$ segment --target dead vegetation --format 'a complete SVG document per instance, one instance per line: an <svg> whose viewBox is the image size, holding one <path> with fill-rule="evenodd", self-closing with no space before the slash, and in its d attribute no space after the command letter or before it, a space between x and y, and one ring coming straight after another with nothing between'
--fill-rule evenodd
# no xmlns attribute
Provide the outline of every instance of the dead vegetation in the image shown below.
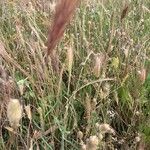
<svg viewBox="0 0 150 150"><path fill-rule="evenodd" d="M149 71L150 61L148 28L150 24L149 19L149 2L136 0L129 3L125 3L121 1L101 1L97 0L80 2L80 6L78 0L66 0L54 1L50 3L47 1L26 1L22 3L18 1L5 1L0 3L0 37L0 137L0 146L3 149L57 149L68 150L72 149L93 150L122 149L136 150L148 149L150 141L149 112L150 105L149 101L150 89L150 73Z"/></svg>

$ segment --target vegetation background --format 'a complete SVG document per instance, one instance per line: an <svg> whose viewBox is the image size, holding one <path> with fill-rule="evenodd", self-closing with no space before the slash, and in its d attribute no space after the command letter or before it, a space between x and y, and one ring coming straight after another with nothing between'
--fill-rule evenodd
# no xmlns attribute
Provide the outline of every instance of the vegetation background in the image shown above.
<svg viewBox="0 0 150 150"><path fill-rule="evenodd" d="M47 0L0 0L0 64L4 66L8 71L11 77L15 79L22 94L20 98L25 106L24 114L17 132L13 132L11 127L7 123L7 119L1 123L0 149L27 149L54 150L73 150L84 149L88 150L105 149L131 150L138 149L138 150L149 149L150 143L150 35L150 1L146 0L131 0L127 1L117 0L83 0L77 9L73 19L68 26L63 37L57 47L57 55L61 68L59 73L54 72L50 63L47 65L44 61L44 56L46 52L46 44L49 27L53 18L56 2L51 2ZM9 133L14 134L14 142L9 145L10 138Z"/></svg>

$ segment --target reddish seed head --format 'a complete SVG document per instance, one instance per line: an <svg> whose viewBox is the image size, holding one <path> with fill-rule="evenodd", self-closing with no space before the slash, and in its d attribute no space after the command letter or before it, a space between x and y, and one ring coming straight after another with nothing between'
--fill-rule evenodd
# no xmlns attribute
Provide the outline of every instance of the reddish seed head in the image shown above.
<svg viewBox="0 0 150 150"><path fill-rule="evenodd" d="M48 55L52 53L57 43L63 35L63 34L65 30L65 28L68 22L70 21L71 17L75 10L77 3L80 0L59 0L56 6L56 11L54 17L54 18L51 29L50 29L48 37Z"/></svg>

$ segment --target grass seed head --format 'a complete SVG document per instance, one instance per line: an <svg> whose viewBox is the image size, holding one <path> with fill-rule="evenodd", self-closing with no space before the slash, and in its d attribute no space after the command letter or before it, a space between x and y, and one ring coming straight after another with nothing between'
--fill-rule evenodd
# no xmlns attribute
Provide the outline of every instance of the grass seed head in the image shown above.
<svg viewBox="0 0 150 150"><path fill-rule="evenodd" d="M143 68L139 71L138 70L139 79L141 80L142 84L144 83L146 79L146 73L147 75L146 70L147 69Z"/></svg>
<svg viewBox="0 0 150 150"><path fill-rule="evenodd" d="M30 105L26 105L28 106L25 106L25 110L29 120L31 121L32 120L32 116L31 109Z"/></svg>
<svg viewBox="0 0 150 150"><path fill-rule="evenodd" d="M17 99L10 99L9 103L8 101L7 111L7 115L9 122L11 126L11 127L15 128L19 126L20 119L22 118L22 106L19 100Z"/></svg>
<svg viewBox="0 0 150 150"><path fill-rule="evenodd" d="M135 142L137 143L141 141L141 140L140 136L136 136L138 137L135 137Z"/></svg>
<svg viewBox="0 0 150 150"><path fill-rule="evenodd" d="M90 136L88 140L87 141L87 146L86 144L87 150L96 150L98 146L99 142L99 141L98 137L94 135L95 136Z"/></svg>
<svg viewBox="0 0 150 150"><path fill-rule="evenodd" d="M67 49L67 61L68 67L68 71L71 72L73 63L73 51L72 47L71 47Z"/></svg>
<svg viewBox="0 0 150 150"><path fill-rule="evenodd" d="M108 133L115 134L114 128L113 130L112 128L109 124L103 123L105 124L98 124L97 122L96 126L99 131L103 134Z"/></svg>
<svg viewBox="0 0 150 150"><path fill-rule="evenodd" d="M84 144L81 145L81 150L87 150L86 145Z"/></svg>
<svg viewBox="0 0 150 150"><path fill-rule="evenodd" d="M47 46L48 55L53 53L54 48L55 48L58 41L60 40L64 33L66 26L70 20L75 11L75 10L77 6L78 0L59 0L57 3L55 11L54 19L51 27L49 31Z"/></svg>
<svg viewBox="0 0 150 150"><path fill-rule="evenodd" d="M82 140L83 136L83 132L79 131L78 131L77 135L78 139Z"/></svg>
<svg viewBox="0 0 150 150"><path fill-rule="evenodd" d="M93 72L96 77L99 77L102 70L103 65L105 60L106 59L104 54L100 53L96 54L95 53L94 60L94 65Z"/></svg>

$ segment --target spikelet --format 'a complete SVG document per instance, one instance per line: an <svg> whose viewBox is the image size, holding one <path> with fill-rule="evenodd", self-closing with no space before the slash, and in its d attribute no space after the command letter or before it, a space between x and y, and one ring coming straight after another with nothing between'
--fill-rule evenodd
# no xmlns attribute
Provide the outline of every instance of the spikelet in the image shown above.
<svg viewBox="0 0 150 150"><path fill-rule="evenodd" d="M86 148L88 150L97 150L98 148L99 141L98 137L94 135L95 136L90 136L88 140L87 139Z"/></svg>
<svg viewBox="0 0 150 150"><path fill-rule="evenodd" d="M71 73L73 62L73 51L72 47L69 47L67 50L67 61L68 67L68 71Z"/></svg>
<svg viewBox="0 0 150 150"><path fill-rule="evenodd" d="M100 53L96 54L94 56L94 61L93 72L96 77L99 77L102 70L102 68L106 60L106 56L104 54Z"/></svg>
<svg viewBox="0 0 150 150"><path fill-rule="evenodd" d="M124 19L127 14L129 7L127 4L123 9L121 15L121 21Z"/></svg>
<svg viewBox="0 0 150 150"><path fill-rule="evenodd" d="M114 69L118 69L120 62L118 57L112 57L112 63L111 64Z"/></svg>
<svg viewBox="0 0 150 150"><path fill-rule="evenodd" d="M87 150L86 145L84 144L81 145L81 150Z"/></svg>
<svg viewBox="0 0 150 150"><path fill-rule="evenodd" d="M25 110L28 118L31 122L32 118L31 109L30 105L26 105L28 106L25 106Z"/></svg>
<svg viewBox="0 0 150 150"><path fill-rule="evenodd" d="M143 85L143 83L144 83L146 79L147 73L145 68L143 68L139 71L138 72L139 78Z"/></svg>
<svg viewBox="0 0 150 150"><path fill-rule="evenodd" d="M56 8L53 22L48 35L48 46L47 44L48 55L52 53L57 43L63 35L63 34L65 30L65 28L68 22L70 21L71 17L75 10L77 4L79 0L59 0L56 6Z"/></svg>
<svg viewBox="0 0 150 150"><path fill-rule="evenodd" d="M50 3L50 9L51 13L55 12L56 4L56 2L54 1Z"/></svg>
<svg viewBox="0 0 150 150"><path fill-rule="evenodd" d="M12 128L13 127L15 130L19 125L19 123L22 117L22 106L19 100L17 99L10 99L9 103L8 101L7 110L7 117Z"/></svg>
<svg viewBox="0 0 150 150"><path fill-rule="evenodd" d="M24 80L21 80L17 82L18 88L19 91L21 96L24 94L25 85L24 87L25 83L26 80L22 79Z"/></svg>
<svg viewBox="0 0 150 150"><path fill-rule="evenodd" d="M86 129L86 136L90 130L90 126L91 116L92 110L91 99L89 95L87 93L85 101L85 116L87 124Z"/></svg>
<svg viewBox="0 0 150 150"><path fill-rule="evenodd" d="M115 130L108 124L106 123L102 124L96 123L96 128L103 134L108 133L115 134Z"/></svg>
<svg viewBox="0 0 150 150"><path fill-rule="evenodd" d="M137 143L141 141L141 137L140 136L136 136L135 139L136 144Z"/></svg>
<svg viewBox="0 0 150 150"><path fill-rule="evenodd" d="M80 140L82 140L83 136L83 132L82 131L78 131L77 134L77 138Z"/></svg>

